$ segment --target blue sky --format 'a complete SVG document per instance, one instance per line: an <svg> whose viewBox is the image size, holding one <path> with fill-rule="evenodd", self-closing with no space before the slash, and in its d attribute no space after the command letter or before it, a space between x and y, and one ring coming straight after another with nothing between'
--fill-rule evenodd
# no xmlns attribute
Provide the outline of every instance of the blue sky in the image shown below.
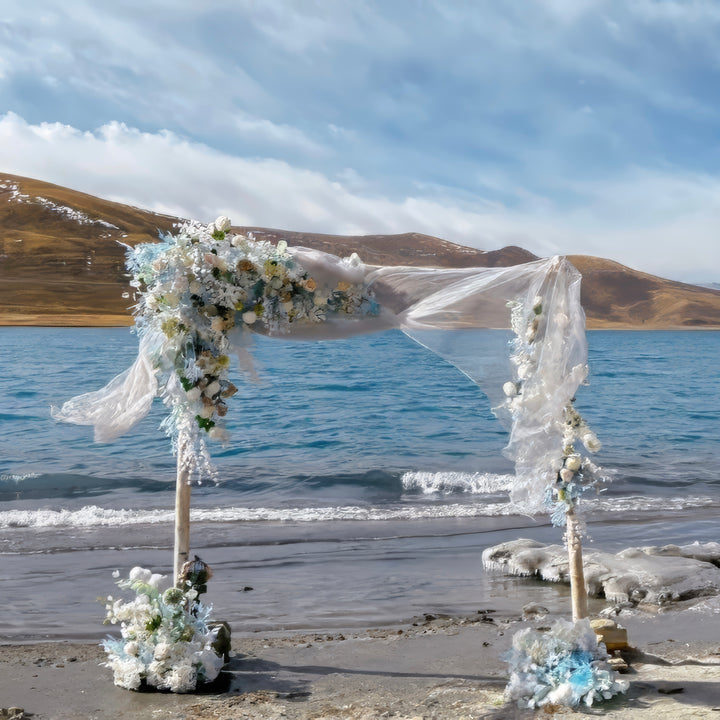
<svg viewBox="0 0 720 720"><path fill-rule="evenodd" d="M423 232L486 250L514 244L540 255L581 253L602 256L657 275L692 282L720 281L720 3L713 0L491 0L214 0L126 0L110 3L82 0L5 0L0 9L0 170L35 177L146 208L206 220L225 213L238 224L344 234Z"/></svg>

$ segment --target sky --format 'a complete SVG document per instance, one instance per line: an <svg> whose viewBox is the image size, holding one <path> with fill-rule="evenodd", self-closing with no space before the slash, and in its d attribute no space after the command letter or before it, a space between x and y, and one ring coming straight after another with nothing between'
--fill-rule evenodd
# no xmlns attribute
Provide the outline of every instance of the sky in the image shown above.
<svg viewBox="0 0 720 720"><path fill-rule="evenodd" d="M720 282L720 2L713 0L304 0L125 0L116 3L91 0L3 0L0 10L0 171L32 177L147 209L209 222L222 213L236 224L339 234L422 232L486 251L516 244L538 255L583 254L601 256L662 277L691 282Z"/></svg>

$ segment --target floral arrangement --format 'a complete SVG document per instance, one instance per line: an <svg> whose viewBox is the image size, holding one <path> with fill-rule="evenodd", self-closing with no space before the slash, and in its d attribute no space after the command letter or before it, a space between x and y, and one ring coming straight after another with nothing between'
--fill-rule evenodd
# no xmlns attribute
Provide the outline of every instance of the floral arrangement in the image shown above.
<svg viewBox="0 0 720 720"><path fill-rule="evenodd" d="M538 708L551 703L571 707L584 703L588 706L627 691L629 683L618 678L616 673L606 661L608 657L603 644L599 643L588 619L573 622L558 619L550 630L543 632L530 628L519 631L513 638L511 650L504 656L510 667L510 680L505 691L507 701L516 701L521 708Z"/></svg>
<svg viewBox="0 0 720 720"><path fill-rule="evenodd" d="M205 435L225 443L229 439L223 421L228 409L226 401L239 390L229 379L231 333L246 328L272 335L288 332L292 325L322 323L332 314L366 315L379 313L379 307L368 288L342 280L330 287L313 278L294 259L283 240L274 245L230 232L230 219L221 217L207 226L193 221L182 225L176 235L163 236L160 243L147 243L129 249L127 264L132 276L131 286L135 288L135 326L141 337L152 337L153 359L161 395L172 411L163 424L176 445L180 435L195 447L187 456L196 464L190 469L212 476L212 468L205 444ZM360 262L356 255L350 262Z"/></svg>
<svg viewBox="0 0 720 720"><path fill-rule="evenodd" d="M550 471L548 476L554 478L553 484L548 486L545 493L545 503L550 509L552 523L557 526L565 525L567 512L576 505L582 494L597 486L601 479L600 469L586 457L575 451L575 443L579 440L590 453L600 451L601 443L570 401L563 410L562 426L558 433L562 438L562 451L549 459ZM514 379L504 384L505 406L514 420L526 414L534 412L538 406L538 399L545 392L541 382L533 383L538 369L540 346L536 341L540 333L544 332L543 299L540 295L533 298L530 312L526 311L524 302L518 300L507 303L511 313L511 327L515 335L511 343L510 359L514 370Z"/></svg>
<svg viewBox="0 0 720 720"><path fill-rule="evenodd" d="M115 685L137 691L143 682L150 686L178 693L191 692L200 683L212 681L217 677L224 663L213 647L215 632L207 627L210 608L197 601L197 590L191 587L184 589L169 586L168 578L140 567L131 569L128 579L118 581L119 587L133 589L137 596L129 602L108 595L106 602L106 624L120 624L121 639L108 638L102 643L109 660L104 664L113 670Z"/></svg>

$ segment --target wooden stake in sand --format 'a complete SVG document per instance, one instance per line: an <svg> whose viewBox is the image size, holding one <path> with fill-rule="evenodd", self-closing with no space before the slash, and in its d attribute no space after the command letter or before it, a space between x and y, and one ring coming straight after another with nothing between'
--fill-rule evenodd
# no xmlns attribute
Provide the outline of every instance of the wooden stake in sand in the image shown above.
<svg viewBox="0 0 720 720"><path fill-rule="evenodd" d="M588 599L584 576L582 546L578 520L575 515L574 508L570 508L567 513L566 541L568 550L572 608L572 617L574 622L588 617Z"/></svg>
<svg viewBox="0 0 720 720"><path fill-rule="evenodd" d="M190 510L191 489L189 467L184 461L184 444L179 440L177 452L177 471L176 486L175 519L174 564L174 584L177 584L182 566L189 558Z"/></svg>

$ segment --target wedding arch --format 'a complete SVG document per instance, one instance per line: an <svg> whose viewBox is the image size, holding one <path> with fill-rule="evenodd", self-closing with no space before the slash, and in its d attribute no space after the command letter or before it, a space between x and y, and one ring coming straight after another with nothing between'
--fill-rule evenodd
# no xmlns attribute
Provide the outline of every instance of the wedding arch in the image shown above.
<svg viewBox="0 0 720 720"><path fill-rule="evenodd" d="M283 240L276 245L232 233L230 220L223 217L208 225L191 221L159 241L128 248L128 263L137 302L134 313L139 346L136 362L102 389L74 397L52 413L57 420L94 426L95 441L110 441L129 430L148 413L155 397L160 396L169 410L162 424L172 442L177 461L174 573L176 580L190 549L190 500L192 479L214 476L208 441L230 442L224 419L237 388L229 379L231 356L236 355L244 369L251 370L250 338L253 332L289 340L332 339L396 328L462 370L487 395L493 411L510 432L505 454L516 464L511 499L521 513L550 512L553 523L566 528L571 570L574 620L588 616L576 506L580 495L599 480L596 466L575 447L580 442L589 453L600 448L597 439L573 407L575 392L588 376L584 313L580 303L580 273L564 258L556 257L511 267L458 269L365 265L355 253L346 259L302 247L289 248Z"/></svg>

